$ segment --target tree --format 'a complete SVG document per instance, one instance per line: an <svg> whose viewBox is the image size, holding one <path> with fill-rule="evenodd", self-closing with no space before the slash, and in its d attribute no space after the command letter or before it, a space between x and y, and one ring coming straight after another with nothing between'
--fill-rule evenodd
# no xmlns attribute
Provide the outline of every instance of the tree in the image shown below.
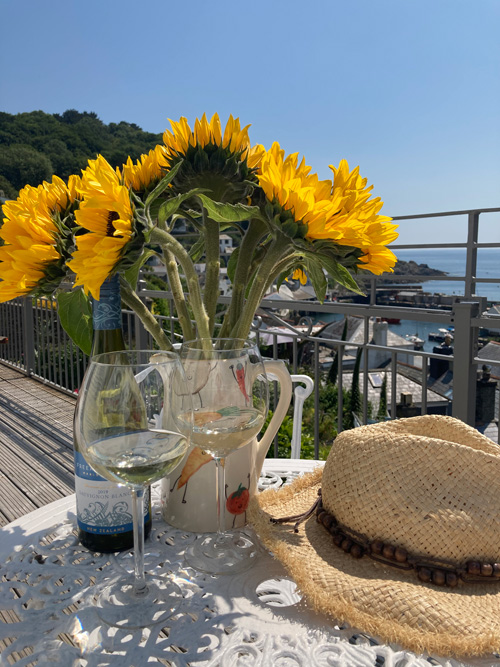
<svg viewBox="0 0 500 667"><path fill-rule="evenodd" d="M15 187L0 173L0 197L2 192L3 192L5 199L15 199L17 196L17 191Z"/></svg>
<svg viewBox="0 0 500 667"><path fill-rule="evenodd" d="M381 421L385 420L387 416L387 373L384 373L384 375L381 387L380 401L378 410L377 415L377 420Z"/></svg>
<svg viewBox="0 0 500 667"><path fill-rule="evenodd" d="M362 403L362 398L359 386L360 365L362 353L362 349L360 346L357 351L353 372L350 396L350 410L351 414L359 415L361 413Z"/></svg>
<svg viewBox="0 0 500 667"><path fill-rule="evenodd" d="M142 131L136 124L123 121L117 124L105 125L94 112L80 112L74 109L70 109L61 114L48 114L42 111L36 111L13 115L0 111L0 176L3 190L7 198L15 198L19 189L28 184L36 186L44 180L50 180L53 174L66 180L70 174L79 174L87 165L88 160L102 154L113 167L121 167L129 155L134 161L162 141L162 135Z"/></svg>
<svg viewBox="0 0 500 667"><path fill-rule="evenodd" d="M18 144L14 144L7 147L3 147L0 153L0 174L10 183L12 187L18 190L28 184L36 186L45 180L49 180L54 171L53 166L50 160L47 156L28 145Z"/></svg>

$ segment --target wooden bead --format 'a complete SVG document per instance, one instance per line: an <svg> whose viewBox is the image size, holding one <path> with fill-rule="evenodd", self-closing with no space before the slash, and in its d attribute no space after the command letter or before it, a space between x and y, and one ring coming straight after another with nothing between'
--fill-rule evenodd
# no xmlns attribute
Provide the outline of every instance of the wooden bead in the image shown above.
<svg viewBox="0 0 500 667"><path fill-rule="evenodd" d="M353 543L351 539L347 537L345 537L341 544L341 548L347 553L349 553L351 548L353 545Z"/></svg>
<svg viewBox="0 0 500 667"><path fill-rule="evenodd" d="M452 572L447 572L446 575L446 582L447 586L452 587L456 587L458 584L458 575Z"/></svg>
<svg viewBox="0 0 500 667"><path fill-rule="evenodd" d="M371 545L371 552L376 555L382 555L383 547L384 549L384 544L383 542L379 540L375 540Z"/></svg>
<svg viewBox="0 0 500 667"><path fill-rule="evenodd" d="M481 575L484 576L488 576L486 577L492 576L493 572L493 565L489 563L481 563Z"/></svg>
<svg viewBox="0 0 500 667"><path fill-rule="evenodd" d="M382 555L386 558L390 560L393 560L395 555L395 547L391 545L387 544L385 544L382 551Z"/></svg>
<svg viewBox="0 0 500 667"><path fill-rule="evenodd" d="M334 534L338 533L338 525L336 522L332 522L328 529L331 535L336 535Z"/></svg>
<svg viewBox="0 0 500 667"><path fill-rule="evenodd" d="M446 583L446 575L444 571L440 570L434 570L432 573L432 581L435 585L442 586Z"/></svg>
<svg viewBox="0 0 500 667"><path fill-rule="evenodd" d="M419 579L424 582L430 582L432 577L432 573L430 569L428 568L423 567L418 569L417 574Z"/></svg>
<svg viewBox="0 0 500 667"><path fill-rule="evenodd" d="M350 555L354 557L355 558L361 558L364 554L364 550L362 546L358 544L354 543L351 548L350 553Z"/></svg>
<svg viewBox="0 0 500 667"><path fill-rule="evenodd" d="M335 519L332 516L325 512L321 517L321 522L325 527L328 531L329 530L332 524L336 523Z"/></svg>
<svg viewBox="0 0 500 667"><path fill-rule="evenodd" d="M338 532L333 537L333 541L336 546L340 547L345 537L342 533Z"/></svg>
<svg viewBox="0 0 500 667"><path fill-rule="evenodd" d="M500 578L500 563L494 563L492 567L493 571L492 572L492 576L495 578Z"/></svg>
<svg viewBox="0 0 500 667"><path fill-rule="evenodd" d="M325 510L319 510L317 513L316 517L318 522L322 522L322 520L323 516L327 516L327 514Z"/></svg>
<svg viewBox="0 0 500 667"><path fill-rule="evenodd" d="M471 575L477 576L481 574L481 564L477 561L469 561L467 564L467 573Z"/></svg>
<svg viewBox="0 0 500 667"><path fill-rule="evenodd" d="M396 547L394 554L394 557L397 562L402 563L406 562L408 555L406 550L400 547Z"/></svg>

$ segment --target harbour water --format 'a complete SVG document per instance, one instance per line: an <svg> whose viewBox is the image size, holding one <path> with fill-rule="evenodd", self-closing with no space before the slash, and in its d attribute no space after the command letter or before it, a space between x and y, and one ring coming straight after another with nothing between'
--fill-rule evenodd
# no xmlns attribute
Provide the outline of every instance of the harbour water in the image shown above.
<svg viewBox="0 0 500 667"><path fill-rule="evenodd" d="M465 249L416 249L414 250L398 250L394 253L401 259L407 261L413 260L418 264L426 264L431 268L444 271L450 276L464 276L465 272L466 253ZM498 283L477 283L476 294L487 297L488 301L500 303L500 249L495 248L478 249L478 256L477 277L492 278L498 278ZM424 351L432 352L434 347L440 343L429 339L429 334L438 332L439 326L435 323L410 320L402 320L399 324L389 324L390 331L403 337L415 335L424 341ZM463 281L448 281L436 279L423 282L422 289L426 292L453 295L463 295L465 286ZM331 315L319 314L317 319L326 322L344 318L340 315Z"/></svg>

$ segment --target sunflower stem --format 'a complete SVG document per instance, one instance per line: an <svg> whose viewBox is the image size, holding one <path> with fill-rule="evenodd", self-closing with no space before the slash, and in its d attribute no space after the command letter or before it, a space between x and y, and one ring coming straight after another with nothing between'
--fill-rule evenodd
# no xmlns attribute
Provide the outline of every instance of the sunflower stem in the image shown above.
<svg viewBox="0 0 500 667"><path fill-rule="evenodd" d="M202 211L205 240L206 278L204 294L204 303L209 319L209 326L210 336L213 336L217 304L219 292L220 262L220 227L219 223L209 218L205 209L203 206Z"/></svg>
<svg viewBox="0 0 500 667"><path fill-rule="evenodd" d="M170 340L154 316L141 300L135 291L131 287L125 278L120 275L121 297L126 306L132 309L137 316L139 317L145 328L153 337L160 349L171 351L173 347Z"/></svg>
<svg viewBox="0 0 500 667"><path fill-rule="evenodd" d="M219 335L223 337L234 328L243 310L244 304L244 296L251 276L253 259L255 250L260 240L267 230L265 223L259 220L253 219L250 223L240 245L238 257L235 271L231 301L224 319L220 334Z"/></svg>
<svg viewBox="0 0 500 667"><path fill-rule="evenodd" d="M190 296L190 302L197 327L197 337L210 340L209 319L201 295L198 279L194 265L188 253L185 249L172 235L165 231L156 227L151 232L151 242L163 246L175 256L184 271Z"/></svg>
<svg viewBox="0 0 500 667"><path fill-rule="evenodd" d="M258 306L264 297L267 291L276 279L284 272L291 272L296 262L294 258L286 257L278 262L270 273L267 280L262 283L262 287L260 292L260 296L256 298L257 305L255 308L252 318L257 310ZM237 327L234 327L228 337L234 337L239 338L244 336L238 333ZM250 329L252 323L250 321Z"/></svg>
<svg viewBox="0 0 500 667"><path fill-rule="evenodd" d="M196 336L192 324L179 273L176 259L173 253L164 245L161 245L169 283L171 289L175 307L182 330L184 340L193 340Z"/></svg>
<svg viewBox="0 0 500 667"><path fill-rule="evenodd" d="M269 249L260 266L254 278L250 292L240 317L236 325L231 332L231 336L237 338L247 338L249 334L256 311L263 297L268 286L272 283L271 276L275 276L276 269L275 268L282 258L287 249L287 244L283 242L281 235L277 235L270 244Z"/></svg>

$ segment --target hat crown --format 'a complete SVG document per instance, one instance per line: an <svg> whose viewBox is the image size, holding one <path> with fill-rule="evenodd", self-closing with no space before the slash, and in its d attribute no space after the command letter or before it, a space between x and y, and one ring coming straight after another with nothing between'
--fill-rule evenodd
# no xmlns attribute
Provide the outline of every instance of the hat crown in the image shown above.
<svg viewBox="0 0 500 667"><path fill-rule="evenodd" d="M376 540L402 547L416 556L441 559L459 564L472 558L490 562L500 561L500 447L474 429L452 418L434 415L418 417L362 427L343 432L335 439L323 472L322 487L323 506L344 526L365 536L370 540Z"/></svg>

